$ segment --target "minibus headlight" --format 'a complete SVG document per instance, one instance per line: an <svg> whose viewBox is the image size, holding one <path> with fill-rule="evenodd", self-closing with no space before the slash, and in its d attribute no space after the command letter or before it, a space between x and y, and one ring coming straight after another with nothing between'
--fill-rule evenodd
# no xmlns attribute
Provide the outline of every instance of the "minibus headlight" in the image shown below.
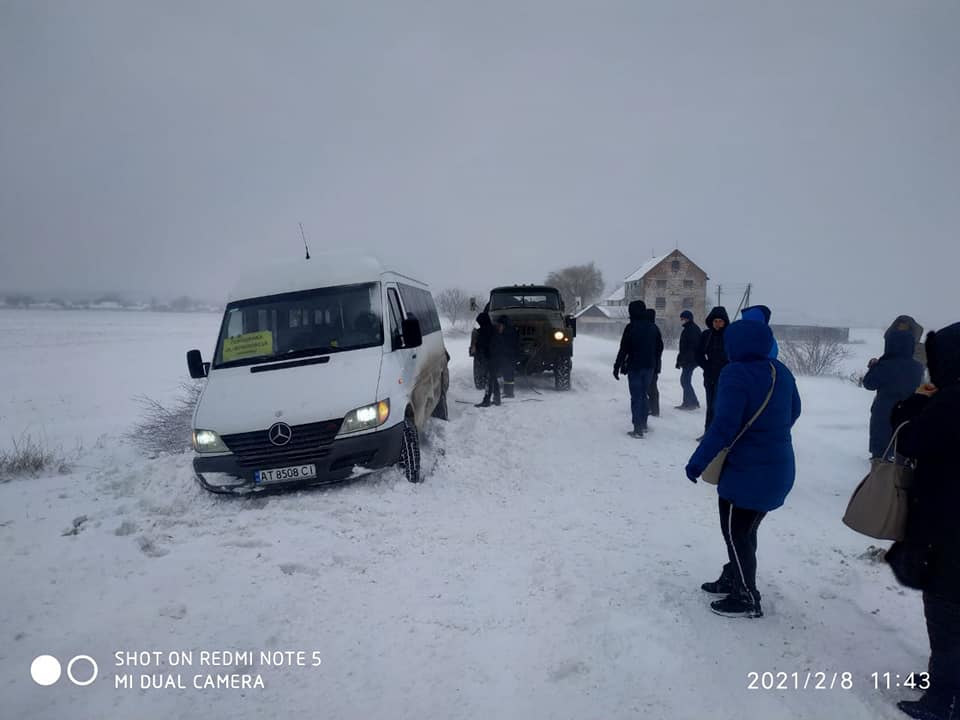
<svg viewBox="0 0 960 720"><path fill-rule="evenodd" d="M229 450L220 437L215 431L199 429L193 431L192 437L193 447L196 452L201 453L218 453L229 452Z"/></svg>
<svg viewBox="0 0 960 720"><path fill-rule="evenodd" d="M339 434L346 434L378 427L386 422L389 416L390 408L389 400L382 401L353 410L345 416Z"/></svg>

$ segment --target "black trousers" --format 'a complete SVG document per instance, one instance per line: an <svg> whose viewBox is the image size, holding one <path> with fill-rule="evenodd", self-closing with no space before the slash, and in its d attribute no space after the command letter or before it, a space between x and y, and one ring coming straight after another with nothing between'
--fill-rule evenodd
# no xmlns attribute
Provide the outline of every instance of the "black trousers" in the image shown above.
<svg viewBox="0 0 960 720"><path fill-rule="evenodd" d="M705 373L704 378L704 384L706 399L705 426L705 430L709 428L714 415L714 406L717 392L718 378L708 377Z"/></svg>
<svg viewBox="0 0 960 720"><path fill-rule="evenodd" d="M734 582L741 594L748 592L754 595L755 600L761 599L756 584L757 559L756 561L758 528L767 513L737 507L723 498L719 498L719 511L721 528L728 551L728 562L723 569L723 575Z"/></svg>
<svg viewBox="0 0 960 720"><path fill-rule="evenodd" d="M931 691L940 694L960 696L960 604L939 596L924 591L923 596L924 608L931 650L929 666Z"/></svg>
<svg viewBox="0 0 960 720"><path fill-rule="evenodd" d="M484 396L484 400L488 400L492 397L498 400L501 398L499 379L499 363L492 358L487 361L487 388Z"/></svg>
<svg viewBox="0 0 960 720"><path fill-rule="evenodd" d="M653 372L647 393L648 401L648 410L650 415L655 416L659 416L660 412L658 382L659 374Z"/></svg>

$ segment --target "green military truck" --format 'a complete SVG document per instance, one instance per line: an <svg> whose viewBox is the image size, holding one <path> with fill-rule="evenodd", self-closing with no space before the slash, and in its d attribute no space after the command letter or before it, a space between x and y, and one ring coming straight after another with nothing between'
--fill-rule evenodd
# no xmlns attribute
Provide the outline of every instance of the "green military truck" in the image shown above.
<svg viewBox="0 0 960 720"><path fill-rule="evenodd" d="M495 323L499 316L507 316L518 333L520 346L520 355L517 359L517 372L529 375L550 372L554 375L556 390L570 390L573 347L573 340L576 335L576 321L571 315L565 315L564 303L558 290L551 287L535 285L515 285L495 288L490 292L489 300L485 309ZM473 358L475 387L485 390L487 373L485 360L476 354L476 329L471 337L470 354Z"/></svg>

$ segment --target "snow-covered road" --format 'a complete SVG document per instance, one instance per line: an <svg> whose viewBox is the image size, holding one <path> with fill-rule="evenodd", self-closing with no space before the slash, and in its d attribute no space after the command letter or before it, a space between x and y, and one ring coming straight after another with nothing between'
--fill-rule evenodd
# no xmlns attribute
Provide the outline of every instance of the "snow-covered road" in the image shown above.
<svg viewBox="0 0 960 720"><path fill-rule="evenodd" d="M786 507L771 515L760 530L759 579L767 616L759 621L733 620L713 616L698 584L717 575L724 558L713 487L688 483L682 469L702 428L702 415L674 411L681 390L669 350L661 383L663 413L644 440L630 439L627 385L610 376L615 344L583 336L577 340L572 392L556 394L548 377L519 382L518 397L499 408L477 409L464 339L448 339L452 363L451 422L433 422L424 447L425 484L412 486L391 470L336 488L257 498L222 498L205 494L192 481L189 455L145 460L116 438L88 449L74 473L0 484L0 543L3 583L0 589L0 716L15 718L365 718L838 718L870 720L899 717L893 702L910 691L875 690L871 674L923 670L926 651L919 597L898 590L887 569L860 557L871 543L847 530L838 520L850 491L864 472L868 393L838 378L800 381L806 411L796 431L799 479ZM121 668L112 665L117 650L318 650L322 666L222 668ZM116 689L115 674L180 673L189 686L195 673L260 672L264 689ZM45 652L63 659L86 653L98 661L101 675L92 686L38 686L29 679L30 661ZM807 673L852 673L852 689L749 690L749 672L779 672L803 684ZM173 386L183 370L170 359L162 387ZM180 364L188 342L177 336L171 355ZM107 377L114 368L90 355L89 364ZM114 428L118 418L94 417L88 422Z"/></svg>

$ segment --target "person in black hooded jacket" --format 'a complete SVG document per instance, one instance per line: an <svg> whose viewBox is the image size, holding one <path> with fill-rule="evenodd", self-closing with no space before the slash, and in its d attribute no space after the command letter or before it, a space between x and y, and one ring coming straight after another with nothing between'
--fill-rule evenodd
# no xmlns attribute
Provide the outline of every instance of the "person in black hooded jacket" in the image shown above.
<svg viewBox="0 0 960 720"><path fill-rule="evenodd" d="M649 415L655 417L659 417L660 413L658 382L659 375L662 370L662 357L664 349L664 344L661 332L656 324L656 310L652 308L646 308L647 319L653 326L656 330L656 363L648 391L648 401Z"/></svg>
<svg viewBox="0 0 960 720"><path fill-rule="evenodd" d="M627 373L631 398L631 410L633 426L632 437L642 438L647 429L648 405L648 392L652 376L657 366L657 328L648 319L644 302L637 300L629 304L630 321L624 330L613 370L614 379L618 380L622 371Z"/></svg>
<svg viewBox="0 0 960 720"><path fill-rule="evenodd" d="M676 409L689 410L699 409L700 405L691 381L694 370L698 367L698 351L701 333L699 328L694 321L692 311L684 310L680 315L683 328L680 335L676 368L681 370L681 386L683 390L683 403Z"/></svg>
<svg viewBox="0 0 960 720"><path fill-rule="evenodd" d="M705 429L709 428L714 416L714 405L720 374L724 366L728 365L728 359L724 347L724 332L729 323L729 316L723 305L712 308L705 321L706 328L701 335L700 344L698 350L698 363L703 371L703 378L706 398Z"/></svg>
<svg viewBox="0 0 960 720"><path fill-rule="evenodd" d="M500 366L504 353L504 342L501 332L492 322L488 312L484 311L477 316L476 321L479 327L477 335L475 352L485 360L487 375L487 388L482 400L476 407L490 407L491 401L495 405L501 405L499 378Z"/></svg>
<svg viewBox="0 0 960 720"><path fill-rule="evenodd" d="M925 343L926 357L931 382L920 386L914 395L895 406L891 416L891 425L896 428L905 423L898 435L898 452L917 462L911 490L905 542L895 544L888 555L905 546L916 547L927 560L923 600L931 652L929 665L930 687L920 701L903 701L898 706L911 717L929 720L957 720L960 716L960 521L960 475L956 449L960 444L960 323L955 323L938 332L929 332Z"/></svg>

